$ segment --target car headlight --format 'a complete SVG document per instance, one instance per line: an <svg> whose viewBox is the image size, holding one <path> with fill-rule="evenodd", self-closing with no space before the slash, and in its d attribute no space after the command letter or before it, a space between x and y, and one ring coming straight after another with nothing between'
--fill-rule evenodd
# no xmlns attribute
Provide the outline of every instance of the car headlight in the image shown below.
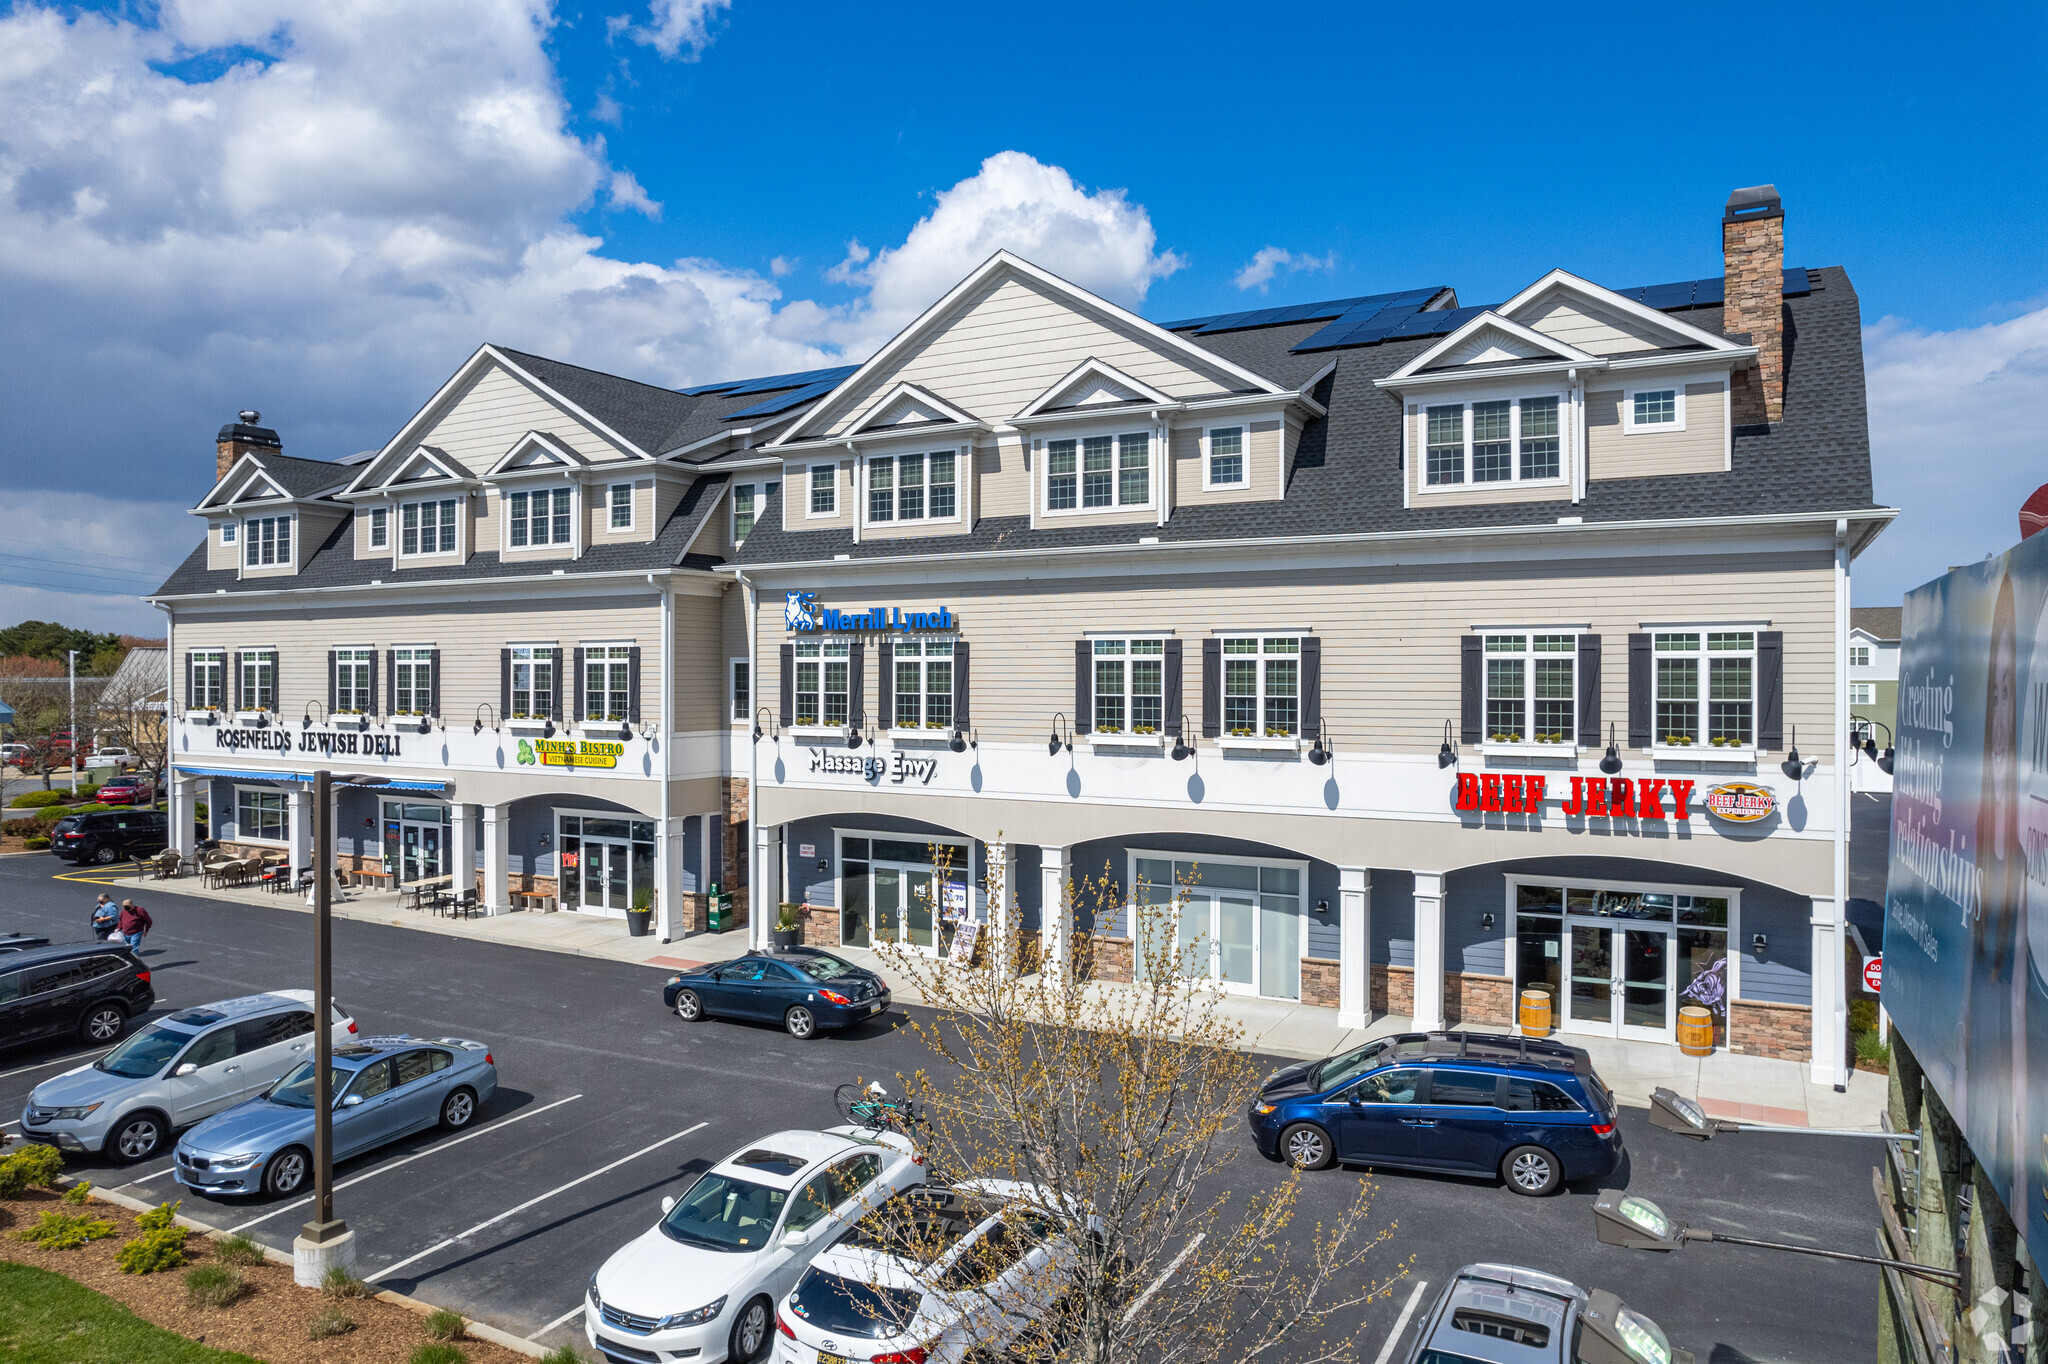
<svg viewBox="0 0 2048 1364"><path fill-rule="evenodd" d="M1278 1105L1270 1102L1259 1102L1253 1106L1253 1113L1263 1116L1270 1114L1277 1110Z"/></svg>
<svg viewBox="0 0 2048 1364"><path fill-rule="evenodd" d="M57 1121L73 1121L85 1119L103 1105L104 1101L82 1106L63 1107L48 1111L48 1120Z"/></svg>
<svg viewBox="0 0 2048 1364"><path fill-rule="evenodd" d="M593 1273L588 1284L587 1293L590 1304L595 1309L601 1311L603 1306L603 1301L597 1287L597 1274Z"/></svg>
<svg viewBox="0 0 2048 1364"><path fill-rule="evenodd" d="M664 1330L699 1324L713 1320L720 1314L728 1299L722 1296L706 1306L690 1311L673 1314L662 1319L657 1325L656 1330Z"/></svg>
<svg viewBox="0 0 2048 1364"><path fill-rule="evenodd" d="M247 1155L214 1159L211 1163L211 1169L221 1171L236 1171L245 1170L262 1163L263 1157L261 1153Z"/></svg>
<svg viewBox="0 0 2048 1364"><path fill-rule="evenodd" d="M674 986L681 983L683 979L681 975L673 975L666 981L666 985Z"/></svg>

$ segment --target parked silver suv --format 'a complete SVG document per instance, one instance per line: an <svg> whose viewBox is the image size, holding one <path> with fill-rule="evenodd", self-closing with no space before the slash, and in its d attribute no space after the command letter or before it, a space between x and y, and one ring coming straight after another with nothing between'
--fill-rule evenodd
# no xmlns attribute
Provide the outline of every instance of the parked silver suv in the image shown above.
<svg viewBox="0 0 2048 1364"><path fill-rule="evenodd" d="M98 1060L43 1082L32 1091L21 1119L22 1136L73 1151L101 1151L114 1162L130 1163L145 1160L166 1148L171 1133L255 1096L313 1053L312 992L291 990L238 998L179 1011L143 1027ZM332 1023L334 1041L345 1044L356 1031L354 1019L336 1005Z"/></svg>
<svg viewBox="0 0 2048 1364"><path fill-rule="evenodd" d="M1558 1277L1517 1266L1483 1263L1464 1266L1446 1286L1419 1328L1406 1364L1693 1364L1693 1354L1671 1346L1660 1326L1603 1289L1587 1290Z"/></svg>

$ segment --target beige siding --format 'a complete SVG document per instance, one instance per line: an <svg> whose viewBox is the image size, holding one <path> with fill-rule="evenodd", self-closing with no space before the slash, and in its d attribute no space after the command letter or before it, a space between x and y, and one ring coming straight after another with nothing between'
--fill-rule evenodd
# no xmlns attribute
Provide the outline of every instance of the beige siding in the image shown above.
<svg viewBox="0 0 2048 1364"><path fill-rule="evenodd" d="M861 527L860 534L863 541L933 538L966 534L971 527L965 516L946 520L921 520L875 523L870 521Z"/></svg>
<svg viewBox="0 0 2048 1364"><path fill-rule="evenodd" d="M1561 295L1554 295L1551 299L1523 311L1516 321L1587 353L1606 356L1657 349L1668 343L1665 339L1648 335L1648 330L1641 322L1582 301L1571 300Z"/></svg>
<svg viewBox="0 0 2048 1364"><path fill-rule="evenodd" d="M1241 421L1218 421L1170 429L1169 440L1174 507L1239 503L1277 499L1283 495L1287 446L1283 440L1284 423L1271 418ZM1205 465L1202 449L1203 434L1212 427L1238 425L1246 428L1244 445L1248 486L1243 488L1204 489Z"/></svg>
<svg viewBox="0 0 2048 1364"><path fill-rule="evenodd" d="M1030 478L1025 466L1025 446L1019 438L1001 436L995 445L977 447L975 487L978 504L977 517L1023 517L1030 513Z"/></svg>
<svg viewBox="0 0 2048 1364"><path fill-rule="evenodd" d="M984 739L1043 743L1047 716L1073 710L1073 642L1086 632L1172 621L1184 646L1184 711L1197 728L1202 714L1201 642L1212 631L1306 628L1322 640L1324 718L1339 743L1373 751L1434 755L1446 722L1458 718L1460 640L1476 624L1587 622L1603 638L1602 715L1625 727L1628 691L1627 636L1647 621L1768 621L1785 635L1785 738L1798 726L1802 753L1825 760L1832 715L1832 563L1825 551L1637 561L1538 561L1323 571L1312 580L1285 573L1245 572L1231 576L1059 578L1040 584L928 583L909 594L880 585L835 587L832 600L897 605L948 602L973 650L973 715ZM761 696L775 698L783 630L781 593L770 591L759 600Z"/></svg>
<svg viewBox="0 0 2048 1364"><path fill-rule="evenodd" d="M856 421L861 410L901 380L915 383L980 419L1005 422L1090 356L1178 398L1226 392L1242 384L1190 358L1174 354L1103 316L1081 308L1020 277L1004 274L959 304L930 334L853 393L830 427L829 435L843 433Z"/></svg>
<svg viewBox="0 0 2048 1364"><path fill-rule="evenodd" d="M675 710L672 729L693 733L721 728L727 723L725 674L727 653L721 648L704 646L722 638L726 615L722 596L679 594L674 599L674 680ZM652 648L643 655L643 678L653 675L645 665L651 661Z"/></svg>
<svg viewBox="0 0 2048 1364"><path fill-rule="evenodd" d="M729 584L720 598L720 638L722 645L719 655L722 668L732 659L745 659L748 655L746 608L746 590L735 584ZM749 686L752 693L750 710L763 704L757 687ZM735 717L730 723L737 725L751 724L750 719ZM780 625L780 605L778 600L777 624Z"/></svg>
<svg viewBox="0 0 2048 1364"><path fill-rule="evenodd" d="M731 484L727 483L714 495L715 509L710 511L709 519L685 551L689 554L715 556L728 559L732 552L730 536L731 517L730 506ZM706 510L700 505L699 515Z"/></svg>
<svg viewBox="0 0 2048 1364"><path fill-rule="evenodd" d="M336 509L331 511L306 511L299 514L295 528L296 539L294 556L298 567L303 568L327 541L349 513Z"/></svg>
<svg viewBox="0 0 2048 1364"><path fill-rule="evenodd" d="M1511 503L1554 502L1569 504L1571 496L1570 482L1522 487L1511 484L1472 485L1467 484L1425 491L1427 423L1426 411L1418 411L1405 418L1408 426L1408 477L1411 507L1446 506Z"/></svg>
<svg viewBox="0 0 2048 1364"><path fill-rule="evenodd" d="M1726 417L1723 382L1686 383L1686 428L1683 432L1626 434L1621 422L1620 391L1589 395L1589 411L1595 396L1602 400L1598 422L1589 422L1589 479L1606 479L1719 472L1726 468Z"/></svg>
<svg viewBox="0 0 2048 1364"><path fill-rule="evenodd" d="M854 524L852 514L855 501L854 466L850 460L837 461L824 457L800 462L793 461L785 466L782 479L783 528L788 531L844 529ZM835 465L834 481L836 490L835 511L829 516L810 514L811 470L821 464Z"/></svg>
<svg viewBox="0 0 2048 1364"><path fill-rule="evenodd" d="M584 485L585 507L585 546L600 544L643 543L653 539L655 491L653 478L647 474L629 479L623 477L615 481L633 483L633 524L630 529L613 531L610 526L610 481Z"/></svg>
<svg viewBox="0 0 2048 1364"><path fill-rule="evenodd" d="M650 535L658 535L671 517L694 480L675 477L662 477L655 480L652 494L653 512Z"/></svg>
<svg viewBox="0 0 2048 1364"><path fill-rule="evenodd" d="M439 448L474 474L482 475L528 430L541 430L592 461L613 461L624 457L619 450L570 414L497 365L490 365L445 400L441 411L415 442Z"/></svg>
<svg viewBox="0 0 2048 1364"><path fill-rule="evenodd" d="M241 550L239 526L237 521L237 541L231 545L222 541L222 526L210 523L207 530L207 569L217 571L232 570L237 567Z"/></svg>
<svg viewBox="0 0 2048 1364"><path fill-rule="evenodd" d="M357 560L391 560L392 549L389 539L391 526L390 509L386 507L387 542L384 546L373 548L370 543L371 513L378 508L370 504L357 504L353 530L354 556Z"/></svg>

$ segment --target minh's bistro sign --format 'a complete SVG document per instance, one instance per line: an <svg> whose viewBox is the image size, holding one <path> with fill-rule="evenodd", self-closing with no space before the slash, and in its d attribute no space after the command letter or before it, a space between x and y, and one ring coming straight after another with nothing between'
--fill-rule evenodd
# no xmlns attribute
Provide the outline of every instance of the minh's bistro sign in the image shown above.
<svg viewBox="0 0 2048 1364"><path fill-rule="evenodd" d="M1638 778L1572 777L1570 799L1560 806L1566 816L1686 820L1690 818L1692 794L1697 784L1689 780ZM1548 778L1539 774L1459 774L1454 808L1462 812L1539 813L1548 795Z"/></svg>

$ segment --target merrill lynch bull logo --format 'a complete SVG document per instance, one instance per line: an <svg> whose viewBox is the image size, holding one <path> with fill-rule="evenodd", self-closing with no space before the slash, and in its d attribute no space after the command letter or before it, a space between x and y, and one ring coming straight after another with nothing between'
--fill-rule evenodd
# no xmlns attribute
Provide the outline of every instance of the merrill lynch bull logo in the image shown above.
<svg viewBox="0 0 2048 1364"><path fill-rule="evenodd" d="M884 606L874 606L855 611L817 607L814 592L786 591L785 628L792 632L922 630L952 630L956 623L948 607L942 606L934 610L910 611Z"/></svg>

